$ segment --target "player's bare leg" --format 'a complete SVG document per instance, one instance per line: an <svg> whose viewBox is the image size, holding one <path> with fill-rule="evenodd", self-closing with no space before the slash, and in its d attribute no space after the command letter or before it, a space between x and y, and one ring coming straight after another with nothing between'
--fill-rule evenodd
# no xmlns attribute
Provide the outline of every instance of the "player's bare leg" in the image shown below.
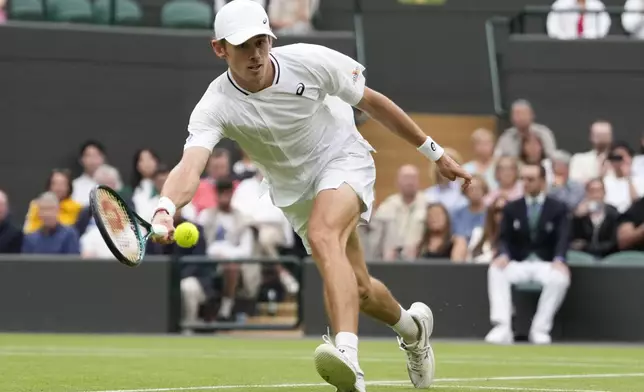
<svg viewBox="0 0 644 392"><path fill-rule="evenodd" d="M308 241L311 247L313 257L322 276L327 314L335 334L335 345L328 336L325 343L317 348L315 355L316 370L326 381L335 386L339 392L361 392L365 391L363 374L358 363L358 340L357 335L359 307L358 287L357 280L346 253L346 244L358 221L362 203L349 185L344 184L337 189L322 190L316 197L308 224Z"/></svg>
<svg viewBox="0 0 644 392"><path fill-rule="evenodd" d="M398 334L400 347L408 354L408 371L410 379L416 388L427 388L433 383L435 365L433 352L428 340L433 331L433 315L428 306L419 302L412 304L409 310L404 310L384 284L370 275L365 262L364 253L357 230L353 230L347 242L347 256L353 268L358 284L361 311L370 316L388 325Z"/></svg>

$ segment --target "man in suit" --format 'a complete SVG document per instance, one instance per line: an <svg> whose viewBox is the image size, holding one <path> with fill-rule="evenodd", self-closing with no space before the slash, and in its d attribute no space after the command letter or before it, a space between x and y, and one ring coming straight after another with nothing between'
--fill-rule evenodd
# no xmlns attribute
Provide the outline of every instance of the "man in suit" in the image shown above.
<svg viewBox="0 0 644 392"><path fill-rule="evenodd" d="M542 165L525 165L521 171L521 179L524 184L524 197L508 203L504 209L500 231L499 254L492 263L488 271L488 285L491 321L495 326L486 337L486 342L498 344L512 344L514 339L511 323L512 308L511 285L530 282L537 282L543 286L541 295L529 335L530 341L536 344L549 344L551 340L550 334L554 317L566 294L570 281L570 273L565 260L569 238L569 213L565 204L545 195L546 183L546 171Z"/></svg>

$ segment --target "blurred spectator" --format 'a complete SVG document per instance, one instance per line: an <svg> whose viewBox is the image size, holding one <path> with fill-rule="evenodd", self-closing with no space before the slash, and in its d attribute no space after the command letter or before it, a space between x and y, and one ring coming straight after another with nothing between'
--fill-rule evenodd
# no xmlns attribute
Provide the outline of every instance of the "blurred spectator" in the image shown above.
<svg viewBox="0 0 644 392"><path fill-rule="evenodd" d="M640 145L638 154L633 158L632 169L632 175L638 177L644 177L644 134L642 134L640 138Z"/></svg>
<svg viewBox="0 0 644 392"><path fill-rule="evenodd" d="M451 213L467 205L468 203L467 199L463 196L460 183L456 181L450 181L441 175L437 167L434 163L430 163L430 182L436 184L425 190L426 203L442 203L450 213ZM450 148L445 148L445 153L452 157L456 162L461 163L462 159L458 152Z"/></svg>
<svg viewBox="0 0 644 392"><path fill-rule="evenodd" d="M74 201L71 197L73 190L70 171L63 169L54 169L51 173L48 180L46 190L52 192L58 197L59 203L57 210L58 212L58 221L64 225L75 225L82 207L78 202ZM33 200L30 204L25 221L24 230L26 234L32 233L40 229L43 225L43 221L41 220L38 208L38 204Z"/></svg>
<svg viewBox="0 0 644 392"><path fill-rule="evenodd" d="M404 165L399 168L397 178L398 193L390 196L382 202L376 211L370 224L369 244L372 248L373 258L389 261L400 259L414 259L417 255L417 247L423 233L426 210L425 196L419 190L419 173L418 168L412 165Z"/></svg>
<svg viewBox="0 0 644 392"><path fill-rule="evenodd" d="M510 344L514 339L511 326L512 310L511 285L535 281L543 286L541 296L529 335L530 341L536 344L549 344L551 340L550 333L554 317L564 298L570 282L570 273L565 261L568 246L570 222L566 205L545 195L545 170L542 166L527 165L522 168L522 179L525 189L525 198L508 203L504 209L499 242L499 255L491 264L488 273L488 285L491 321L495 326L486 337L487 342L498 344Z"/></svg>
<svg viewBox="0 0 644 392"><path fill-rule="evenodd" d="M482 128L477 130L472 134L471 139L473 144L474 160L464 164L463 167L469 174L478 174L484 178L490 190L496 189L498 185L495 178L495 162L494 151L495 137L493 133L489 130Z"/></svg>
<svg viewBox="0 0 644 392"><path fill-rule="evenodd" d="M94 174L94 179L98 185L105 185L116 191L124 200L130 208L135 209L134 205L128 194L123 194L123 184L118 170L110 165L104 164L97 169ZM82 244L82 237L88 228L94 227L94 223L89 206L88 207L83 208L79 214L75 227L81 238L81 246Z"/></svg>
<svg viewBox="0 0 644 392"><path fill-rule="evenodd" d="M194 206L197 216L205 209L212 208L217 206L217 193L215 190L217 182L222 179L229 179L231 175L230 168L230 154L228 150L221 148L214 148L212 155L209 160L206 169L207 177L201 180L195 195L190 203ZM235 189L239 181L233 181Z"/></svg>
<svg viewBox="0 0 644 392"><path fill-rule="evenodd" d="M585 198L574 211L574 216L572 221L570 249L586 252L599 258L603 258L617 250L617 232L619 213L615 207L604 203L605 192L603 181L600 178L589 181L586 185L586 191Z"/></svg>
<svg viewBox="0 0 644 392"><path fill-rule="evenodd" d="M79 203L81 206L85 206L89 204L89 194L96 184L94 177L94 173L101 165L105 163L105 149L101 143L91 140L84 143L80 149L79 158L79 162L84 172L72 182L73 190L72 199Z"/></svg>
<svg viewBox="0 0 644 392"><path fill-rule="evenodd" d="M5 8L7 1L5 0L0 0L0 24L2 24L6 23L7 19L7 15L5 9Z"/></svg>
<svg viewBox="0 0 644 392"><path fill-rule="evenodd" d="M73 227L64 225L59 220L59 197L53 192L44 192L35 203L37 203L39 219L42 223L38 230L25 236L22 247L22 253L35 254L79 254L79 240L77 232Z"/></svg>
<svg viewBox="0 0 644 392"><path fill-rule="evenodd" d="M255 229L257 256L277 259L280 255L280 248L292 247L294 242L294 233L292 228L281 209L274 205L267 191L262 194L262 185L263 175L258 170L255 176L242 181L232 195L231 205L233 209L242 213L247 220L247 224ZM299 283L288 270L280 264L276 264L276 271L283 286L290 295L299 292Z"/></svg>
<svg viewBox="0 0 644 392"><path fill-rule="evenodd" d="M277 35L300 34L306 34L313 31L312 19L314 14L316 3L312 0L270 0L268 7L268 14L271 22L271 26Z"/></svg>
<svg viewBox="0 0 644 392"><path fill-rule="evenodd" d="M518 157L521 152L523 140L532 133L539 137L543 145L546 155L549 156L556 148L556 144L554 136L552 132L548 127L534 122L534 112L530 103L525 100L517 100L512 104L511 113L511 120L513 127L506 129L499 138L495 151L495 156L509 156Z"/></svg>
<svg viewBox="0 0 644 392"><path fill-rule="evenodd" d="M580 182L584 184L588 181L595 178L602 177L608 173L612 173L610 166L606 161L607 156L613 141L613 132L611 123L603 120L597 120L591 125L590 132L590 139L593 149L587 152L574 154L570 163L570 179Z"/></svg>
<svg viewBox="0 0 644 392"><path fill-rule="evenodd" d="M447 210L443 204L437 203L432 203L427 206L424 232L420 243L418 247L418 257L425 259L450 259L452 254L453 244L452 232L450 218Z"/></svg>
<svg viewBox="0 0 644 392"><path fill-rule="evenodd" d="M468 246L474 229L482 227L485 221L486 207L483 200L488 192L488 187L483 177L474 174L470 186L466 189L465 194L469 202L467 206L462 208L454 213L452 217L454 241L454 245L452 253L452 261L466 262Z"/></svg>
<svg viewBox="0 0 644 392"><path fill-rule="evenodd" d="M552 10L549 14L547 20L547 28L548 36L552 38L565 40L582 39L596 39L605 37L608 33L611 25L611 19L609 14L605 11L605 5L599 0L556 0L552 6Z"/></svg>
<svg viewBox="0 0 644 392"><path fill-rule="evenodd" d="M235 178L241 181L253 177L258 171L256 167L245 152L242 149L242 159L238 160L233 166L232 170Z"/></svg>
<svg viewBox="0 0 644 392"><path fill-rule="evenodd" d="M640 39L644 39L644 0L627 0L624 6L625 11L622 15L622 24L626 32L628 32L633 38Z"/></svg>
<svg viewBox="0 0 644 392"><path fill-rule="evenodd" d="M546 154L544 149L542 140L535 134L529 134L527 137L523 138L519 160L521 165L525 164L534 165L540 165L544 167L546 171L546 184L549 186L553 181L553 174L552 163Z"/></svg>
<svg viewBox="0 0 644 392"><path fill-rule="evenodd" d="M232 0L214 0L214 4L215 14L217 11L218 13L221 8ZM267 2L267 0L252 0L258 3L263 7L266 8Z"/></svg>
<svg viewBox="0 0 644 392"><path fill-rule="evenodd" d="M575 209L583 199L585 194L584 185L569 178L569 164L572 156L566 151L558 150L553 153L551 161L553 168L554 179L549 194L556 199L566 204L571 211Z"/></svg>
<svg viewBox="0 0 644 392"><path fill-rule="evenodd" d="M6 193L0 190L0 254L11 254L20 253L23 240L23 234L20 229L11 223L9 213L9 202Z"/></svg>
<svg viewBox="0 0 644 392"><path fill-rule="evenodd" d="M608 159L613 168L615 176L605 176L604 181L605 189L606 193L605 202L616 207L620 213L625 212L635 200L644 195L644 178L632 176L632 165L633 151L627 143L621 142L617 142L612 147L609 154Z"/></svg>
<svg viewBox="0 0 644 392"><path fill-rule="evenodd" d="M114 259L114 256L107 246L93 218L89 207L85 207L81 212L77 221L75 227L80 236L80 249L81 257L85 258L102 259ZM118 192L122 190L123 186L118 170L111 166L104 164L97 169L93 177L98 184L107 186ZM128 196L121 195L130 208L134 208L131 200Z"/></svg>
<svg viewBox="0 0 644 392"><path fill-rule="evenodd" d="M617 236L619 250L629 250L644 251L644 198L640 198L632 204L630 208L620 217Z"/></svg>
<svg viewBox="0 0 644 392"><path fill-rule="evenodd" d="M501 222L503 217L503 209L508 201L504 197L500 196L495 199L486 211L486 215L484 227L478 227L473 230L471 238L468 245L468 250L467 261L475 263L491 263L497 253Z"/></svg>
<svg viewBox="0 0 644 392"><path fill-rule="evenodd" d="M242 213L232 207L231 201L234 190L233 182L228 179L218 179L216 187L218 206L209 208L202 211L199 216L198 221L203 227L207 246L207 255L215 259L228 260L247 259L253 256L253 234L251 229L247 224L247 220ZM243 287L246 291L247 296L254 298L258 292L261 281L261 270L260 265L254 264L232 262L220 264L223 274L224 281L222 298L217 319L221 321L232 321L234 304L241 278Z"/></svg>
<svg viewBox="0 0 644 392"><path fill-rule="evenodd" d="M507 156L503 156L498 159L495 169L495 177L499 187L495 190L488 193L484 200L485 204L488 206L496 199L501 196L510 201L523 197L523 186L519 179L519 169L517 160L513 157Z"/></svg>
<svg viewBox="0 0 644 392"><path fill-rule="evenodd" d="M123 195L130 195L135 206L140 204L145 205L149 204L149 200L153 198L157 192L155 187L153 178L159 166L160 160L157 154L151 149L144 148L135 152L133 159L132 175L129 187L122 190Z"/></svg>
<svg viewBox="0 0 644 392"><path fill-rule="evenodd" d="M148 199L142 197L133 200L135 206L135 210L139 216L148 221L151 221L159 200L160 198L160 193L167 178L170 172L170 169L166 164L159 163L152 179L154 186L153 192Z"/></svg>

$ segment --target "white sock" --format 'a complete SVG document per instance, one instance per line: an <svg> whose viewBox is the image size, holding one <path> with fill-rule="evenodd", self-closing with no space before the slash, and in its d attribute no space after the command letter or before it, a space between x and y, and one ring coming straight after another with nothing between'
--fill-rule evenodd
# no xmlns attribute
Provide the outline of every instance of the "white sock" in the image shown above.
<svg viewBox="0 0 644 392"><path fill-rule="evenodd" d="M335 344L338 349L344 352L344 353L353 364L360 370L358 359L358 338L355 334L348 332L341 332L336 334L335 339Z"/></svg>
<svg viewBox="0 0 644 392"><path fill-rule="evenodd" d="M401 315L399 321L391 327L400 337L402 337L404 342L408 344L412 344L418 341L419 329L417 324L407 310L401 307Z"/></svg>
<svg viewBox="0 0 644 392"><path fill-rule="evenodd" d="M234 303L234 299L225 297L224 296L221 300L220 308L219 311L219 315L223 317L230 317Z"/></svg>

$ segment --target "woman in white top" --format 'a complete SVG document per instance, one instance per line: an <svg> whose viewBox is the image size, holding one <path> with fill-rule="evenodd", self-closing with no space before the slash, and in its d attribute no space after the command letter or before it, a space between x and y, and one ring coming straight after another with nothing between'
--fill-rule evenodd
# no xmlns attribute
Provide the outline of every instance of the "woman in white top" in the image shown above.
<svg viewBox="0 0 644 392"><path fill-rule="evenodd" d="M485 223L485 227L478 227L473 230L468 247L468 252L467 261L471 263L490 263L494 258L497 250L497 246L503 213L503 209L508 201L502 196L498 196L488 208L486 215Z"/></svg>

